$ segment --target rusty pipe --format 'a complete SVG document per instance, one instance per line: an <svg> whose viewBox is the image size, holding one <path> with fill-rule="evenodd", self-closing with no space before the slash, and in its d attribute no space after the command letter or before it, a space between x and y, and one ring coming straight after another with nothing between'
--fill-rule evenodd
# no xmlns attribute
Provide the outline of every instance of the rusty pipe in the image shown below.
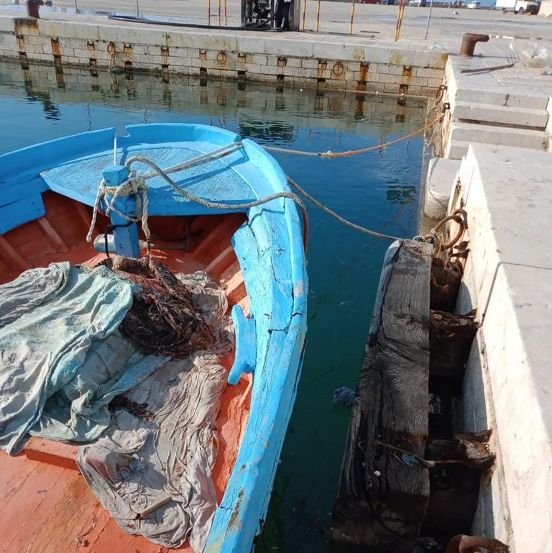
<svg viewBox="0 0 552 553"><path fill-rule="evenodd" d="M475 46L477 42L488 42L490 37L486 34L464 33L462 41L460 51L460 56L472 57L474 53Z"/></svg>
<svg viewBox="0 0 552 553"><path fill-rule="evenodd" d="M26 5L27 12L27 16L33 18L40 18L39 12L40 0L27 0Z"/></svg>

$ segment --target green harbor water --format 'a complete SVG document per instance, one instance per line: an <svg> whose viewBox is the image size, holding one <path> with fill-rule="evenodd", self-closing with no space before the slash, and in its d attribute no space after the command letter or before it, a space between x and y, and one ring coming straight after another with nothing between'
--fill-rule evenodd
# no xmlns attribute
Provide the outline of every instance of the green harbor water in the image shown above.
<svg viewBox="0 0 552 553"><path fill-rule="evenodd" d="M264 144L311 151L348 150L379 144L422 127L427 102L410 98L403 106L393 97L356 95L349 93L266 87L217 82L206 83L182 77L164 83L160 77L100 74L92 77L88 71L70 70L56 73L53 67L33 66L24 71L19 65L0 64L0 153L69 134L112 126L122 131L126 124L165 122L205 123L220 126ZM307 349L297 398L283 449L265 527L255 549L256 553L282 552L293 553L330 551L329 528L350 412L349 408L332 403L334 389L344 386L355 388L362 357L383 256L388 243L358 234L309 206L310 232L308 267L310 280ZM284 171L318 199L348 219L381 232L408 237L416 233L419 204L423 140L418 137L367 155L331 160L277 154Z"/></svg>

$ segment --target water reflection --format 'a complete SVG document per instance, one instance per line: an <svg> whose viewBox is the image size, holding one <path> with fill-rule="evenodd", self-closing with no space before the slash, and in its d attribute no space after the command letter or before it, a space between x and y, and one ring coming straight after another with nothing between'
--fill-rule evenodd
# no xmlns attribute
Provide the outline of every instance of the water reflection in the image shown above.
<svg viewBox="0 0 552 553"><path fill-rule="evenodd" d="M417 189L415 186L399 185L389 185L386 194L388 202L402 205L407 204L412 202L416 200Z"/></svg>
<svg viewBox="0 0 552 553"><path fill-rule="evenodd" d="M0 68L0 84L24 88L29 102L42 102L46 118L58 120L63 116L57 104L90 102L144 110L144 121L148 119L147 110L159 110L175 112L232 115L237 119L237 132L263 142L274 140L289 143L296 139L299 128L327 127L334 125L336 132L343 130L359 135L369 126L372 131L376 125L380 141L397 129L397 121L407 133L422 121L426 103L417 99L409 100L406 106L398 106L396 98L319 90L296 90L283 87L261 87L241 81L232 83L210 81L173 75L168 83L163 76L141 75L126 71L116 74L100 71L93 67L87 71L56 67L30 65L24 70L17 64L2 64Z"/></svg>

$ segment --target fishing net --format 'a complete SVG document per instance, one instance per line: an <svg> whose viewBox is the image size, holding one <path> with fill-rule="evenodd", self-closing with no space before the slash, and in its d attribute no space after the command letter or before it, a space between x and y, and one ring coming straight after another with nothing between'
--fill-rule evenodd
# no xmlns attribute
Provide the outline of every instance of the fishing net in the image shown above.
<svg viewBox="0 0 552 553"><path fill-rule="evenodd" d="M134 293L133 303L120 327L121 333L130 340L144 353L168 356L175 358L185 358L195 351L207 349L213 345L215 337L214 329L205 319L194 304L190 287L183 283L164 265L155 263L151 258L143 258L139 260L124 258L114 258L113 269L140 285L140 290Z"/></svg>

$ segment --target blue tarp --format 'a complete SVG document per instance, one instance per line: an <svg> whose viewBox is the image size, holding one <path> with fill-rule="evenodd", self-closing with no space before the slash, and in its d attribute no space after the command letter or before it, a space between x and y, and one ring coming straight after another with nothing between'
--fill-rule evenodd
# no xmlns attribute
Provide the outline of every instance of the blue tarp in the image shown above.
<svg viewBox="0 0 552 553"><path fill-rule="evenodd" d="M71 266L67 263L53 263L48 268L25 271L13 282L0 286L0 447L13 455L22 448L29 432L53 439L68 441L88 441L96 439L108 425L110 418L107 405L114 396L130 389L154 371L167 359L139 354L132 344L116 331L132 304L134 285L104 267L89 269Z"/></svg>

